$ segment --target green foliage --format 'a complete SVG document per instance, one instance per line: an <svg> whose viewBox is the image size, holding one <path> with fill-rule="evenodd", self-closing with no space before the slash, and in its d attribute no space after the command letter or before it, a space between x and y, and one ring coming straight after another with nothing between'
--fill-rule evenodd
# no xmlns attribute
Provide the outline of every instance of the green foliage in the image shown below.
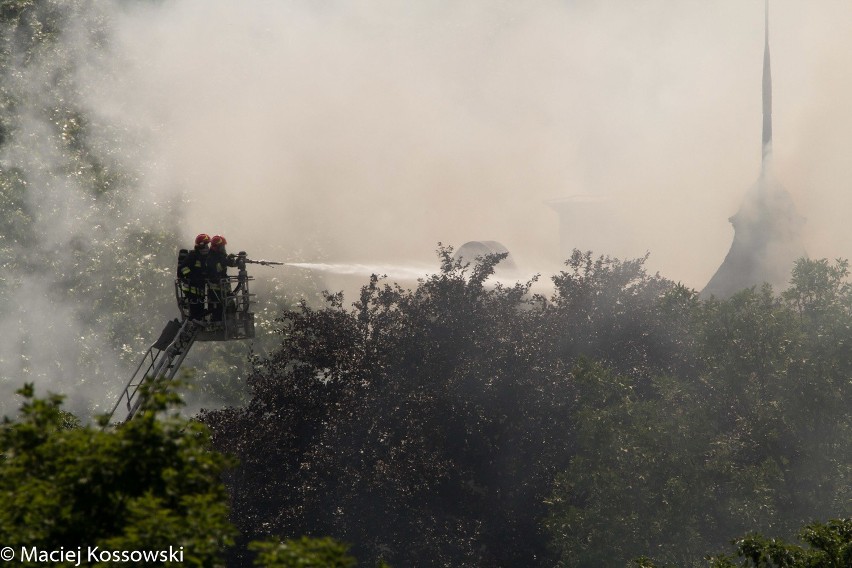
<svg viewBox="0 0 852 568"><path fill-rule="evenodd" d="M1 361L0 373L33 381L56 380L56 368L41 364L42 353L51 348L65 353L63 373L85 377L69 394L88 389L103 391L116 372L103 358L105 348L131 358L127 345L145 344L152 314L160 314L164 322L174 295L170 285L177 242L174 211L166 204L153 209L139 190L144 162L136 153L137 144L131 129L99 115L89 98L99 85L79 79L84 72L109 80L109 4L84 0L4 0L0 6L0 248L2 279L0 283L0 319L16 319L15 324L3 323L9 329L22 329L6 341L19 347L19 358ZM72 396L70 401L78 409L81 401Z"/></svg>
<svg viewBox="0 0 852 568"><path fill-rule="evenodd" d="M184 563L195 566L219 566L224 548L233 541L234 531L228 520L227 494L219 478L229 461L209 449L207 429L200 424L175 418L156 418L175 398L167 392L151 397L144 410L135 419L113 430L78 426L61 409L61 397L53 394L44 399L35 397L31 384L18 392L25 398L18 421L6 419L0 433L0 541L16 550L23 546L51 550L99 545L104 550L159 550L183 547Z"/></svg>
<svg viewBox="0 0 852 568"><path fill-rule="evenodd" d="M540 527L545 516L554 554L565 566L620 566L643 553L676 566L698 565L703 554L736 533L772 525L791 530L807 518L840 508L848 497L848 420L838 421L849 390L843 379L848 357L832 346L846 330L846 287L828 271L807 271L826 308L814 319L788 299L778 299L767 289L745 291L726 302L700 302L693 291L644 272L642 260L626 262L576 253L554 281L558 288L552 300L525 296L526 287L492 288L483 285L492 266L487 263L468 272L441 248L442 271L410 291L371 281L349 312L338 295L329 296L327 309L286 312L281 328L286 340L274 357L260 360L251 381L255 394L249 407L206 414L218 447L239 456L242 464L231 485L239 523L249 536L267 530L334 534L356 543L360 556L388 558L397 563L536 565L549 557Z"/></svg>
<svg viewBox="0 0 852 568"><path fill-rule="evenodd" d="M248 547L258 553L254 565L269 568L351 568L357 565L356 559L348 555L348 547L329 538L316 538L302 537L298 539L294 539L281 542L271 540L254 542Z"/></svg>
<svg viewBox="0 0 852 568"><path fill-rule="evenodd" d="M614 366L632 370L645 389L651 378L642 362L653 356L661 368L681 367L675 334L684 324L683 311L695 297L657 276L646 276L640 261L631 262L575 256L572 271L559 276L559 292L553 301L527 295L528 285L490 287L486 282L499 255L471 268L454 261L450 249L439 249L441 272L421 282L414 291L383 285L374 277L350 310L344 309L342 297L330 294L326 309L302 308L285 313L281 322L284 343L272 357L261 359L250 381L255 395L248 407L205 414L217 447L239 457L240 464L230 483L237 522L248 537L273 531L290 537L306 533L332 534L354 543L359 558L386 558L396 565L541 565L550 557L542 521L554 475L567 466L577 439L573 416L582 409L585 388L571 371L581 353L588 351ZM616 318L618 326L606 325L607 318ZM657 315L652 307L666 303Z"/></svg>
<svg viewBox="0 0 852 568"><path fill-rule="evenodd" d="M425 560L446 565L535 564L535 554L546 552L546 537L539 523L555 463L568 452L569 434L560 420L572 395L567 373L540 365L550 341L547 329L536 325L545 305L525 296L527 286L490 288L483 284L499 258L495 257L469 270L452 260L450 249L440 250L442 270L412 290L382 284L374 277L350 311L343 309L341 296L330 295L326 309L302 308L286 313L281 323L285 341L274 356L260 361L251 381L254 395L248 407L205 414L217 447L240 458L230 484L236 521L248 539L272 532L286 536L323 533L355 543L356 556L371 562L383 557L395 565L417 565Z"/></svg>
<svg viewBox="0 0 852 568"><path fill-rule="evenodd" d="M849 500L850 422L844 404L849 398L847 341L850 303L842 263L833 269L818 261L801 261L796 273L810 276L779 299L768 288L746 291L726 301L699 302L694 292L644 272L642 264L574 254L567 270L556 277L557 293L551 300L526 296L526 286L489 288L484 283L497 257L471 270L453 262L449 249L440 249L442 271L410 291L371 280L351 310L344 310L342 296L329 294L327 308L287 311L281 323L285 341L273 357L257 360L250 406L205 414L218 447L241 458L231 485L237 521L248 537L278 532L292 536L312 532L337 535L356 544L358 555L373 560L384 556L396 564L471 565L495 564L540 565L555 557L563 566L622 566L644 553L644 565L701 566L703 555L738 533L775 527L789 534L809 518L842 512ZM542 519L551 538L550 555L541 528Z"/></svg>
<svg viewBox="0 0 852 568"><path fill-rule="evenodd" d="M700 470L692 466L690 450L699 440L692 439L689 424L700 424L701 414L684 407L685 391L673 378L657 378L641 397L634 380L616 375L599 364L581 361L574 373L578 394L573 419L577 433L577 448L568 468L556 477L553 495L549 501L551 514L547 523L565 566L623 566L628 558L651 552L658 558L683 558L703 554L704 536L709 529L703 510Z"/></svg>
<svg viewBox="0 0 852 568"><path fill-rule="evenodd" d="M582 253L576 249L571 258L566 261L567 270L553 277L556 291L553 303L557 311L557 322L562 356L572 358L581 354L603 362L617 370L648 372L645 364L661 362L664 366L676 365L677 361L671 359L677 349L686 338L672 334L674 322L673 315L679 301L689 304L695 297L681 287L676 289L671 282L657 275L650 276L645 272L644 263L647 257L626 261L605 257L594 259L591 252ZM665 310L661 308L661 299L668 297Z"/></svg>
<svg viewBox="0 0 852 568"><path fill-rule="evenodd" d="M846 282L846 264L803 260L797 264L791 288L778 299L769 288L746 290L728 300L680 304L687 310L683 344L696 357L693 366L682 365L674 376L656 375L648 383L635 373L614 373L609 366L582 364L575 373L581 398L575 425L578 444L569 466L557 477L547 523L564 566L624 566L629 558L647 555L673 566L702 566L701 555L740 533L773 529L789 536L810 519L843 514L852 500L849 465L852 461L849 367L850 290Z"/></svg>
<svg viewBox="0 0 852 568"><path fill-rule="evenodd" d="M852 565L852 519L836 519L823 523L812 523L805 527L799 534L800 539L808 544L808 548L788 543L781 539L766 538L758 534L752 534L732 542L736 550L735 555L722 555L710 559L713 568L844 568Z"/></svg>
<svg viewBox="0 0 852 568"><path fill-rule="evenodd" d="M250 342L208 342L199 349L193 349L184 364L195 368L195 375L188 392L183 394L188 408L220 407L228 405L241 406L248 403L251 394L246 380L252 372L252 361L270 355L281 343L281 336L275 332L278 325L277 320L282 312L296 308L300 299L313 297L321 287L314 274L298 277L285 273L282 278L268 277L271 273L278 274L280 266L273 269L259 269L264 271L253 284L251 292L258 295L251 300L257 336Z"/></svg>

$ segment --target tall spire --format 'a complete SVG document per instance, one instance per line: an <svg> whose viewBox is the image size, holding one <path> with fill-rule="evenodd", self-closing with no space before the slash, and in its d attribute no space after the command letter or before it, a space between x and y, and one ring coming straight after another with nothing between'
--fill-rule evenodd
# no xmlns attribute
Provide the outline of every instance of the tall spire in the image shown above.
<svg viewBox="0 0 852 568"><path fill-rule="evenodd" d="M714 275L701 293L702 297L727 298L744 289L768 283L777 291L785 289L789 284L791 271L796 260L807 256L804 246L801 232L805 219L798 214L791 196L768 170L771 162L772 129L771 116L771 75L770 70L768 0L765 2L765 50L763 72L763 110L762 165L760 177L746 196L738 211L730 220L734 229L734 239L728 254Z"/></svg>
<svg viewBox="0 0 852 568"><path fill-rule="evenodd" d="M765 46L763 68L763 78L762 91L763 113L762 150L762 164L765 169L768 157L771 153L772 135L772 88L770 62L769 39L769 19L768 10L769 0L765 1Z"/></svg>

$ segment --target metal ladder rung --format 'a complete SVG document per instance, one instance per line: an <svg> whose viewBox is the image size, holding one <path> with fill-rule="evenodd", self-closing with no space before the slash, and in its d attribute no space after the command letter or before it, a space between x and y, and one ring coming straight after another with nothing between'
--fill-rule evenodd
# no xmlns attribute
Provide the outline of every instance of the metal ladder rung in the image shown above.
<svg viewBox="0 0 852 568"><path fill-rule="evenodd" d="M124 421L130 420L135 414L142 402L140 390L143 384L156 382L173 378L194 342L199 332L199 326L190 320L185 320L181 323L174 320L168 323L161 336L146 352L136 370L131 377L118 400L109 415L109 424L122 400L126 400L128 414ZM140 373L149 357L151 361L144 372Z"/></svg>

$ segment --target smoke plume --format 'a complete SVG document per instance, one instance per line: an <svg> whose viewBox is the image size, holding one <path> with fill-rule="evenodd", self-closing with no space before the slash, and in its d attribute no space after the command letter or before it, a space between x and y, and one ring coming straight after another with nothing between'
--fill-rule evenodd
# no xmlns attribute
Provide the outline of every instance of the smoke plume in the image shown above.
<svg viewBox="0 0 852 568"><path fill-rule="evenodd" d="M35 248L3 244L15 268L76 238L111 234L117 247L143 229L179 231L186 245L197 232L226 234L231 250L282 261L337 264L436 266L435 244L495 239L508 247L520 269L548 275L561 266L557 214L546 202L574 195L606 196L575 241L600 253L636 257L651 252L647 267L700 290L730 248L733 231L729 221L760 171L761 87L764 3L755 1L542 2L280 1L175 0L171 2L91 3L104 22L107 50L94 54L71 33L62 39L75 48L70 73L79 88L74 102L104 127L91 129L91 143L132 172L134 192L97 215L89 214L87 193L56 185L74 179L48 167L27 196L40 236ZM772 2L775 173L805 218L805 247L813 257L849 257L852 245L844 217L852 205L848 99L852 68L848 63L852 4L838 0L816 3L780 0ZM42 292L20 273L7 270L6 279L23 292L4 295L3 330L4 376L15 376L21 348L39 369L53 368L58 357L47 344L72 357L80 326L44 333L44 319L87 320L85 298L74 298L62 277ZM55 163L54 150L43 143L44 118L24 112L18 147L3 147L3 168L34 160ZM129 351L138 351L163 323L160 316L144 330L133 318L120 333ZM147 266L164 274L165 285L151 297L167 298L174 259L163 254ZM40 93L36 76L49 71L49 66L18 75L37 109ZM145 313L147 299L132 298ZM86 363L69 372L86 373ZM61 385L62 372L50 380Z"/></svg>
<svg viewBox="0 0 852 568"><path fill-rule="evenodd" d="M599 216L625 218L613 232L596 240L614 249L595 252L637 256L651 250L649 266L700 290L731 245L730 217L757 176L760 165L760 88L763 40L763 2L542 2L531 5L508 2L251 2L185 1L137 6L123 13L118 32L130 64L132 91L111 92L132 112L147 115L161 128L158 144L172 183L189 197L184 232L221 231L238 247L297 261L299 252L338 262L430 262L435 243L495 238L506 245L520 262L546 269L559 264L557 217L544 201L576 194L607 195L612 199ZM851 243L837 223L848 199L844 190L847 111L842 103L849 80L845 29L852 7L842 2L814 3L772 2L772 28L775 83L775 151L778 174L809 221L809 250L818 255L845 256Z"/></svg>

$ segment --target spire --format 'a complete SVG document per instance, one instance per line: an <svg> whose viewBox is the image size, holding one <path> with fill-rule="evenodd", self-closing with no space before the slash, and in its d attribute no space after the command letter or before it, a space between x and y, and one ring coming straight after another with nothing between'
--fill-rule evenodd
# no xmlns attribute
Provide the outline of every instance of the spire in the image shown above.
<svg viewBox="0 0 852 568"><path fill-rule="evenodd" d="M763 68L762 101L763 105L762 157L762 164L764 169L768 158L771 153L772 133L772 91L769 44L769 19L768 10L769 0L765 1L765 46Z"/></svg>
<svg viewBox="0 0 852 568"><path fill-rule="evenodd" d="M785 289L789 284L791 271L796 260L807 256L802 239L802 229L805 219L798 214L791 196L775 178L769 174L772 147L771 98L771 75L770 71L768 1L766 0L765 11L765 48L763 72L763 109L762 166L759 179L748 192L739 210L730 220L734 229L734 239L728 254L714 275L701 293L702 297L727 298L744 289L768 283L777 291Z"/></svg>

